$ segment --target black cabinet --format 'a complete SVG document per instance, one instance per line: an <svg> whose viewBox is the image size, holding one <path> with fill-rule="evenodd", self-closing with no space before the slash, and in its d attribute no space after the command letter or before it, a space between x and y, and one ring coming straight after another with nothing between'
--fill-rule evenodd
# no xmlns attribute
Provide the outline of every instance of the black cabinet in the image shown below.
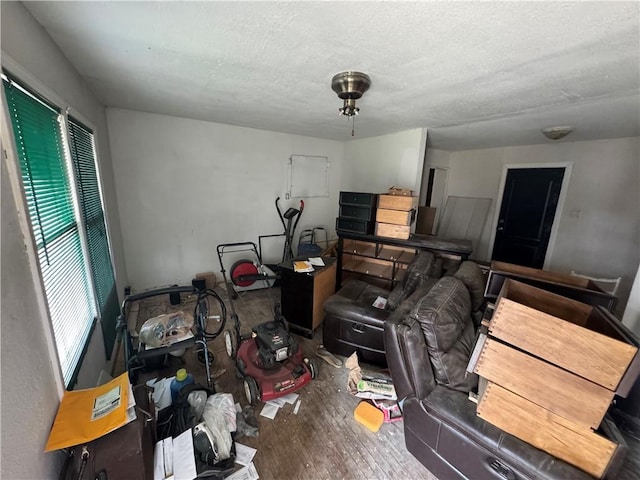
<svg viewBox="0 0 640 480"><path fill-rule="evenodd" d="M339 232L355 232L365 234L369 234L373 233L375 222L375 215L378 195L373 193L355 192L340 192L339 199L339 217L336 218L336 230Z"/></svg>
<svg viewBox="0 0 640 480"><path fill-rule="evenodd" d="M336 258L323 257L325 267L316 267L315 271L306 273L298 273L294 271L292 261L286 262L280 265L281 277L281 298L282 312L289 324L291 330L311 338L315 329L322 323L324 313L322 308L325 300L335 292L336 270Z"/></svg>

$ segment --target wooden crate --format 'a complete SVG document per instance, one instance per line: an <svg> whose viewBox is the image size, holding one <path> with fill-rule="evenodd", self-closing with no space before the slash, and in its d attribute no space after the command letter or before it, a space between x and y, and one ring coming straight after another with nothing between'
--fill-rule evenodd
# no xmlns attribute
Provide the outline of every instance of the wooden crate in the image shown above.
<svg viewBox="0 0 640 480"><path fill-rule="evenodd" d="M618 388L626 374L635 377L625 379L624 390L638 377L638 347L617 329L606 311L508 278L503 284L489 328L489 335L623 396L629 393Z"/></svg>
<svg viewBox="0 0 640 480"><path fill-rule="evenodd" d="M530 401L554 414L574 422L585 430L598 428L608 409L614 396L614 392L560 368L488 337L484 344L473 371L482 377Z"/></svg>
<svg viewBox="0 0 640 480"><path fill-rule="evenodd" d="M625 445L620 444L548 411L532 402L489 381L478 403L477 412L480 417L507 432L585 471L596 478L601 478L610 473L611 467L619 463L619 456L624 455Z"/></svg>
<svg viewBox="0 0 640 480"><path fill-rule="evenodd" d="M379 195L377 209L384 209L409 211L417 207L418 200L417 196L384 195Z"/></svg>
<svg viewBox="0 0 640 480"><path fill-rule="evenodd" d="M411 225L415 216L415 210L408 211L385 209L377 209L376 214L376 222L406 226Z"/></svg>
<svg viewBox="0 0 640 480"><path fill-rule="evenodd" d="M410 235L410 226L397 225L384 223L376 223L375 231L375 235L385 237L395 238L402 239L408 239Z"/></svg>

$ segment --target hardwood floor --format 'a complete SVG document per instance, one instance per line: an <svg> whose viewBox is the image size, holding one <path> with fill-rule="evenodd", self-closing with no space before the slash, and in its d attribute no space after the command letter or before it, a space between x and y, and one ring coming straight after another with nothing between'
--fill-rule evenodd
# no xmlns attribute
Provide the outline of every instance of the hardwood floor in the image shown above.
<svg viewBox="0 0 640 480"><path fill-rule="evenodd" d="M346 386L348 373L345 368L334 368L316 356L319 371L318 378L297 392L301 403L297 414L293 413L294 406L288 404L281 408L273 420L260 416L263 404L258 404L254 409L259 427L259 437L237 437L236 442L258 449L253 463L261 479L419 479L432 480L437 479L405 449L403 422L384 424L376 434L354 420L353 412L360 400L348 393ZM273 297L279 299L279 288L261 290L243 293L233 301L241 323L241 331L248 332L254 325L272 319ZM234 363L226 354L223 337L221 336L208 344L215 357L212 367L216 391L232 393L236 402L247 406L242 381L234 374ZM150 378L174 375L177 368L186 368L202 385L206 384L204 367L196 361L195 351L187 351L182 357L169 357L168 364L160 370L142 374L140 382ZM629 438L629 453L618 479L625 480L637 479L640 454L640 441ZM321 326L311 339L296 335L305 355L311 357L322 340ZM140 306L140 319L145 319L171 309L167 300ZM218 286L217 290L224 299L230 314L231 306L224 287ZM361 364L364 373L380 373L379 368ZM116 364L115 374L123 372L121 351Z"/></svg>

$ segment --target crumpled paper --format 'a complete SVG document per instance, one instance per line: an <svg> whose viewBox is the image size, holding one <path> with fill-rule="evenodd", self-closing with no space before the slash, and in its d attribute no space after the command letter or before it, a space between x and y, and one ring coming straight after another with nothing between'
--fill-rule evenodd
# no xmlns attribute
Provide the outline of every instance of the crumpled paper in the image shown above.
<svg viewBox="0 0 640 480"><path fill-rule="evenodd" d="M357 352L355 352L345 360L345 366L349 371L347 383L347 390L353 395L360 398L376 400L396 400L397 398L393 384L389 379L379 377L363 376L358 360ZM373 391L369 388L378 386L389 392L384 393Z"/></svg>

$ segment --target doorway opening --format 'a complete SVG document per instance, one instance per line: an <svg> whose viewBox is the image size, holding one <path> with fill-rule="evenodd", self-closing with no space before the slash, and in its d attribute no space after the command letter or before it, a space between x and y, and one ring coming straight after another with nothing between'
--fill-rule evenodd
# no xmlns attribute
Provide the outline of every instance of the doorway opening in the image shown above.
<svg viewBox="0 0 640 480"><path fill-rule="evenodd" d="M546 267L551 256L563 203L570 173L570 164L529 165L505 166L501 186L492 235L491 259L541 269Z"/></svg>

